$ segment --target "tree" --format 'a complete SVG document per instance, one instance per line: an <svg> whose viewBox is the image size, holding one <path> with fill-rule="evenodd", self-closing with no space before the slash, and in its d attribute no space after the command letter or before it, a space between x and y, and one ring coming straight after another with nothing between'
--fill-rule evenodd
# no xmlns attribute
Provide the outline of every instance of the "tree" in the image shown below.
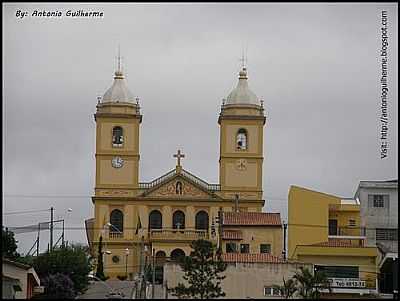
<svg viewBox="0 0 400 301"><path fill-rule="evenodd" d="M221 259L219 255L215 253L215 248L210 241L200 239L191 243L191 247L193 250L189 256L185 256L183 260L179 263L185 274L182 278L187 281L188 286L182 283L178 283L178 286L172 289L173 295L179 298L193 298L208 299L226 296L221 287L221 281L226 277L219 274L225 271L227 266Z"/></svg>
<svg viewBox="0 0 400 301"><path fill-rule="evenodd" d="M56 248L49 252L44 253L34 258L33 266L41 279L59 273L66 275L72 280L74 292L83 292L87 287L89 282L88 275L91 269L89 258L86 251L86 248L78 244L76 245L71 245L67 247L62 247Z"/></svg>
<svg viewBox="0 0 400 301"><path fill-rule="evenodd" d="M293 278L297 283L297 292L302 298L307 299L320 299L320 291L324 289L328 289L330 293L331 291L330 283L325 273L317 271L313 274L308 268L300 267L300 271L296 271Z"/></svg>
<svg viewBox="0 0 400 301"><path fill-rule="evenodd" d="M102 236L100 236L99 241L98 251L97 266L96 273L96 277L102 280L105 280L106 278L104 274L103 256L102 245Z"/></svg>
<svg viewBox="0 0 400 301"><path fill-rule="evenodd" d="M45 292L34 299L74 299L75 296L74 285L71 279L67 275L60 273L50 274L43 278L41 283L45 288Z"/></svg>
<svg viewBox="0 0 400 301"><path fill-rule="evenodd" d="M296 285L296 281L292 278L285 281L285 279L283 276L283 285L279 286L280 285L274 285L274 288L278 290L281 296L282 296L286 299L292 298L295 293L297 290Z"/></svg>
<svg viewBox="0 0 400 301"><path fill-rule="evenodd" d="M14 237L14 233L3 226L2 229L2 257L4 257L12 260L16 260L21 255L15 250L17 250L17 246L16 241Z"/></svg>

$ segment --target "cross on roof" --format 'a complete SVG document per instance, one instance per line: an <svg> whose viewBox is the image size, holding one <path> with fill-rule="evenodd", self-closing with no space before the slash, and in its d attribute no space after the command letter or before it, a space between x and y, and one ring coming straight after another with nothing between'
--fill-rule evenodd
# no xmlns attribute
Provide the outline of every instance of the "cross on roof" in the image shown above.
<svg viewBox="0 0 400 301"><path fill-rule="evenodd" d="M241 62L242 68L246 68L247 60L247 53L245 57L244 51L243 49L242 53L242 57L238 60Z"/></svg>
<svg viewBox="0 0 400 301"><path fill-rule="evenodd" d="M179 149L177 152L177 154L174 154L173 157L177 158L177 166L181 166L180 163L180 159L185 157L186 156L182 153L181 152Z"/></svg>

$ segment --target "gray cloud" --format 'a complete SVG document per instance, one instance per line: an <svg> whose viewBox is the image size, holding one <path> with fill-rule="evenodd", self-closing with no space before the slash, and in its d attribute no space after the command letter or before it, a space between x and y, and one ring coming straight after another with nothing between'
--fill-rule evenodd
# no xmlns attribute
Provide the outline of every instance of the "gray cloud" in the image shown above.
<svg viewBox="0 0 400 301"><path fill-rule="evenodd" d="M168 4L3 4L3 182L5 194L3 205L4 212L55 207L59 216L70 206L74 210L68 219L68 225L83 228L83 219L93 216L93 207L89 196L93 193L94 177L95 123L93 117L98 95L102 95L111 84L118 44L121 46L129 89L142 100L140 181L148 181L175 167L172 155L179 146L185 152L184 167L209 182L218 183L219 129L217 122L221 101L236 86L239 61L243 46L248 48L249 84L253 91L265 101L267 116L264 139L264 192L268 210L280 211L286 217L286 197L291 183L346 197L352 197L359 180L389 179L397 178L397 51L397 4ZM390 139L389 159L379 159L378 123L379 103L379 19L382 8L389 11L390 87ZM64 10L92 9L104 11L104 19L56 19L34 18L16 19L15 12L19 9L31 12L35 9ZM3 215L3 225L20 226L47 220L48 214L44 212L36 215ZM25 252L34 242L34 233L18 236L21 250ZM84 229L68 231L68 239L86 242ZM54 195L58 198L15 198L8 195ZM83 197L61 198L66 195Z"/></svg>

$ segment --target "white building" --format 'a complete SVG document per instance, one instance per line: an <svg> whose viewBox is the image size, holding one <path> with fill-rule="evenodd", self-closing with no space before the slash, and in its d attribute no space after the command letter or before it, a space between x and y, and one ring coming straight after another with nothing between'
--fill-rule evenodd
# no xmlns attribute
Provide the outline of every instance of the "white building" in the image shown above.
<svg viewBox="0 0 400 301"><path fill-rule="evenodd" d="M365 228L366 242L369 246L377 246L381 255L381 259L379 263L380 274L379 289L381 293L397 293L398 287L397 283L398 261L398 180L391 180L387 181L361 181L355 194L355 198L358 198L360 202L361 227Z"/></svg>

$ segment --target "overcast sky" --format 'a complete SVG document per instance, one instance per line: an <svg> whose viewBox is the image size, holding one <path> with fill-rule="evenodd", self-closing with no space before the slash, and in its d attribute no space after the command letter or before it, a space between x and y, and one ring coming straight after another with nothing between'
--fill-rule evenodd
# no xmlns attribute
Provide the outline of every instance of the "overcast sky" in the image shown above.
<svg viewBox="0 0 400 301"><path fill-rule="evenodd" d="M143 117L140 135L140 181L150 181L175 167L174 153L180 147L185 155L183 167L210 183L218 183L219 135L218 118L221 102L237 84L242 49L247 47L249 86L265 103L267 118L264 134L263 188L267 211L281 212L283 219L287 216L286 202L290 185L297 185L345 197L353 197L360 180L388 180L398 178L397 162L398 158L397 142L398 56L397 42L398 26L397 4L294 4L290 3L264 4L83 4L37 4L3 3L3 225L21 226L49 220L49 212L10 215L5 213L23 210L56 209L55 218L62 217L69 206L73 211L67 216L67 226L80 228L67 231L67 239L87 243L83 220L94 216L91 198L94 190L95 158L95 114L97 96L102 95L112 84L118 47L120 43L128 87L140 100ZM381 160L379 139L381 16L381 10L388 10L389 60L389 141L388 158ZM62 18L16 18L17 9L30 13L42 9L63 12ZM104 18L69 18L64 15L67 10L103 11ZM26 252L34 242L36 233L17 235L21 252ZM46 248L48 233L43 232L41 241L42 247Z"/></svg>

